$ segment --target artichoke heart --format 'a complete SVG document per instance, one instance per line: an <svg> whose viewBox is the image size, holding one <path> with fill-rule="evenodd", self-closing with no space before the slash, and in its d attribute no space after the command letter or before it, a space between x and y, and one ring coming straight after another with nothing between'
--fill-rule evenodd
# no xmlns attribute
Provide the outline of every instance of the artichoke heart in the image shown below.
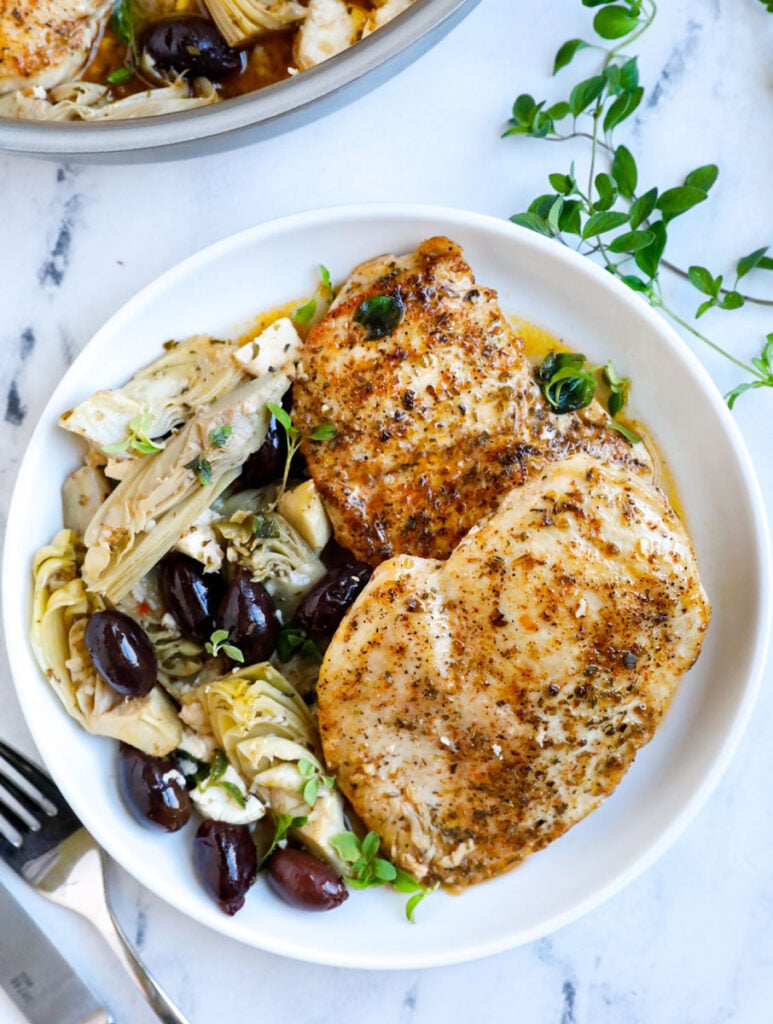
<svg viewBox="0 0 773 1024"><path fill-rule="evenodd" d="M306 17L307 8L296 0L205 0L206 7L221 33L229 44L234 47L246 46L265 32L288 29Z"/></svg>
<svg viewBox="0 0 773 1024"><path fill-rule="evenodd" d="M213 404L197 411L168 443L165 449L136 463L99 509L85 532L86 553L82 575L89 588L117 603L165 554L238 475L243 462L264 443L269 417L265 404L280 402L291 381L283 370L238 386ZM225 444L213 443L210 439L226 427L230 428Z"/></svg>
<svg viewBox="0 0 773 1024"><path fill-rule="evenodd" d="M307 818L306 824L296 829L294 833L303 843L342 874L347 870L328 841L345 829L342 798L338 790L320 786L311 807L304 798L304 788L309 780L308 768L320 778L326 771L320 757L316 724L304 701L280 673L266 663L237 670L223 679L203 685L197 694L218 743L250 789L269 805L274 813ZM300 763L308 770L303 773Z"/></svg>
<svg viewBox="0 0 773 1024"><path fill-rule="evenodd" d="M268 590L286 622L291 619L303 597L326 572L324 565L307 543L282 515L270 512L259 514L262 529L254 529L256 517L252 512L243 509L233 513L230 518L215 523L215 530L227 542L226 559L230 562L235 562L250 569L254 580L262 582Z"/></svg>
<svg viewBox="0 0 773 1024"><path fill-rule="evenodd" d="M144 697L127 699L115 692L102 678L92 664L85 642L85 631L90 615L105 608L100 596L88 592L78 572L84 550L73 530L61 530L50 544L39 551L33 564L34 582L33 615L31 642L36 659L57 696L69 714L89 732L122 740L149 754L163 757L178 746L182 733L181 726L174 706L160 687L156 686Z"/></svg>
<svg viewBox="0 0 773 1024"><path fill-rule="evenodd" d="M241 368L234 357L237 350L235 343L218 341L206 335L196 335L186 340L171 344L163 355L138 372L122 388L101 390L60 417L60 426L87 439L100 448L123 443L129 434L131 421L140 416L147 416L147 437L161 437L180 424L190 415L191 410L210 403L235 387L243 376Z"/></svg>

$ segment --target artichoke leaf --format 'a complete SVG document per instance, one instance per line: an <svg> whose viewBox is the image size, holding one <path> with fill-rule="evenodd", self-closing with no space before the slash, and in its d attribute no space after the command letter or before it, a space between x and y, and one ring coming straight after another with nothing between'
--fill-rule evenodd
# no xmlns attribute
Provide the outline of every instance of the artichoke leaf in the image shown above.
<svg viewBox="0 0 773 1024"><path fill-rule="evenodd" d="M306 17L308 8L297 0L205 0L205 4L218 29L231 47L242 47L248 45L267 32L286 30Z"/></svg>
<svg viewBox="0 0 773 1024"><path fill-rule="evenodd" d="M108 496L110 489L104 473L101 468L86 463L73 472L65 481L62 487L62 499L63 521L65 527L74 531L78 536L82 537L89 523L98 509Z"/></svg>
<svg viewBox="0 0 773 1024"><path fill-rule="evenodd" d="M152 438L161 437L185 421L193 409L209 404L235 387L242 377L242 371L234 357L238 349L234 343L215 340L207 335L197 335L168 346L163 355L139 371L122 388L101 390L61 416L59 422L63 428L84 437L100 448L123 443L130 434L130 422L139 416L147 416L147 425L144 432Z"/></svg>
<svg viewBox="0 0 773 1024"><path fill-rule="evenodd" d="M183 534L236 478L244 461L262 445L270 419L265 403L279 401L291 383L288 373L282 371L239 385L212 405L199 409L170 440L162 451L139 460L102 505L88 526L84 538L87 548L82 575L89 588L117 603L169 551ZM221 446L211 445L209 439L213 431L226 426L231 427L227 442ZM206 466L206 475L191 467Z"/></svg>
<svg viewBox="0 0 773 1024"><path fill-rule="evenodd" d="M260 536L253 528L254 514L244 509L232 513L229 519L218 522L215 527L226 543L226 560L249 568L255 581L262 582L271 595L284 620L290 621L304 595L325 575L326 569L314 551L284 517L275 512L266 512L261 515L269 527L259 532L270 536Z"/></svg>
<svg viewBox="0 0 773 1024"><path fill-rule="evenodd" d="M49 545L39 551L34 561L33 621L30 638L33 652L50 685L69 714L89 732L122 740L150 754L162 756L175 749L181 739L181 727L174 706L159 686L155 686L146 697L128 699L116 693L102 678L93 666L85 644L85 630L90 616L105 607L99 595L88 592L78 572L83 548L73 530L61 530Z"/></svg>
<svg viewBox="0 0 773 1024"><path fill-rule="evenodd" d="M219 746L247 784L250 791L258 795L275 813L307 818L306 824L293 832L295 836L342 874L346 868L328 841L345 828L341 793L321 784L312 807L304 800L303 791L310 777L299 769L300 760L308 761L319 776L324 773L315 721L304 701L282 675L266 663L237 670L220 680L201 686L194 697L200 701Z"/></svg>

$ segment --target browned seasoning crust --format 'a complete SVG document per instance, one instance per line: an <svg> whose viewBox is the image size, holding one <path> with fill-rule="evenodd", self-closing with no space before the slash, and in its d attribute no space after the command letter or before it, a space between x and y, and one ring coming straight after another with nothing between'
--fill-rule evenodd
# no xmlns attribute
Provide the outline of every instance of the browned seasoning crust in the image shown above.
<svg viewBox="0 0 773 1024"><path fill-rule="evenodd" d="M460 888L506 871L565 832L610 794L663 717L680 677L696 660L711 615L688 536L658 487L623 463L604 463L584 453L545 466L541 473L507 495L498 511L469 533L446 563L401 556L382 564L341 625L326 654L318 686L320 727L326 762L367 827L376 830L390 859L422 881Z"/></svg>
<svg viewBox="0 0 773 1024"><path fill-rule="evenodd" d="M329 444L306 443L303 450L316 486L323 496L338 542L372 565L399 552L444 559L479 518L494 510L502 496L548 459L560 458L575 450L590 450L610 459L639 464L628 443L604 426L607 419L597 404L578 414L551 416L536 385L520 339L514 336L499 307L495 291L477 285L459 246L445 237L429 238L410 256L384 256L357 267L327 316L311 331L304 348L301 370L294 388L293 422L307 432L321 422L333 421L339 433ZM405 305L405 319L390 336L367 343L365 328L352 319L362 301L374 295L392 295Z"/></svg>

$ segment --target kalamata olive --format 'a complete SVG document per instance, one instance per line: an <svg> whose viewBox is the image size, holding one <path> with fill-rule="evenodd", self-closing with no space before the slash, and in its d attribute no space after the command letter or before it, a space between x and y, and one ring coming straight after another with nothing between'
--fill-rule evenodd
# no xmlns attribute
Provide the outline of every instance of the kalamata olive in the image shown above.
<svg viewBox="0 0 773 1024"><path fill-rule="evenodd" d="M146 695L156 683L157 659L153 645L143 628L128 615L115 609L96 613L90 618L85 634L85 641L93 663L100 674L111 687L120 694L136 697Z"/></svg>
<svg viewBox="0 0 773 1024"><path fill-rule="evenodd" d="M230 583L218 609L217 626L228 633L229 643L239 648L247 664L251 664L269 659L275 648L280 628L273 601L265 587L259 582L253 581L248 570L240 568Z"/></svg>
<svg viewBox="0 0 773 1024"><path fill-rule="evenodd" d="M347 610L364 587L373 572L371 566L362 562L348 562L329 571L303 598L296 612L295 620L299 626L315 637L333 634Z"/></svg>
<svg viewBox="0 0 773 1024"><path fill-rule="evenodd" d="M313 911L326 911L340 906L348 897L348 889L332 868L305 851L288 847L274 852L268 862L268 881L276 893L292 906Z"/></svg>
<svg viewBox="0 0 773 1024"><path fill-rule="evenodd" d="M159 582L166 607L177 623L184 635L202 644L209 640L214 627L214 617L222 592L222 581L217 573L204 573L201 565L193 559L178 553L171 553L160 564Z"/></svg>
<svg viewBox="0 0 773 1024"><path fill-rule="evenodd" d="M246 893L255 880L258 868L256 851L248 826L230 824L225 822L207 819L199 827L194 842L194 862L197 874L204 887L215 899L226 914L233 915L242 907Z"/></svg>
<svg viewBox="0 0 773 1024"><path fill-rule="evenodd" d="M177 831L188 822L191 811L191 803L185 780L174 760L148 755L126 743L121 743L119 751L119 784L124 800L137 818L145 823L150 823L168 832Z"/></svg>
<svg viewBox="0 0 773 1024"><path fill-rule="evenodd" d="M258 488L282 476L287 455L287 441L284 429L272 414L270 419L266 437L260 448L248 458L242 470L242 482L246 488Z"/></svg>
<svg viewBox="0 0 773 1024"><path fill-rule="evenodd" d="M216 81L240 69L242 65L241 53L229 46L212 21L200 16L188 16L161 20L151 25L141 37L140 44L153 61L157 69L181 73L187 71Z"/></svg>

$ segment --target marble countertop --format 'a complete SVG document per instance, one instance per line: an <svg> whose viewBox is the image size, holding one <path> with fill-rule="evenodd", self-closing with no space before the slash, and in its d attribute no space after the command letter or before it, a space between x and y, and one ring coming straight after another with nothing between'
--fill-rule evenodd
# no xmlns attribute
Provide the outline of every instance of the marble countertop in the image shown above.
<svg viewBox="0 0 773 1024"><path fill-rule="evenodd" d="M320 206L375 200L439 203L507 217L545 188L547 172L567 168L570 153L540 141L500 139L514 96L523 91L559 97L549 75L555 49L566 38L585 35L591 13L574 0L538 5L504 0L486 0L419 62L335 114L284 135L230 152L165 163L116 166L61 164L0 155L0 251L2 255L0 346L0 514L4 522L15 473L37 416L68 364L99 326L133 293L188 254L241 228L281 215ZM152 970L194 1023L242 1020L326 1024L348 1017L376 1024L438 1024L442 1021L533 1022L556 1024L709 1024L770 1021L773 1001L773 748L766 730L773 713L773 667L769 664L754 715L730 768L703 810L657 864L602 907L539 942L463 966L387 973L335 969L293 962L241 946L181 916L117 870L113 881L120 917ZM757 0L671 0L636 47L648 96L625 133L645 181L677 184L693 166L714 161L722 171L709 201L676 224L671 235L675 261L698 260L729 274L733 259L773 240L773 18ZM63 954L112 1008L117 1022L143 1024L151 1018L89 927L28 891L0 864L0 878L35 916ZM734 413L753 458L769 510L773 505L773 394L760 390L741 398ZM773 324L770 309L747 307L735 313L709 313L703 322L713 336L744 360L756 355ZM1 735L30 753L35 751L14 693L4 651L0 676ZM735 366L687 338L723 393L740 379ZM678 282L668 291L675 306L687 312L695 307L694 295ZM0 993L0 1021L21 1020ZM755 279L754 293L773 297L773 280Z"/></svg>

